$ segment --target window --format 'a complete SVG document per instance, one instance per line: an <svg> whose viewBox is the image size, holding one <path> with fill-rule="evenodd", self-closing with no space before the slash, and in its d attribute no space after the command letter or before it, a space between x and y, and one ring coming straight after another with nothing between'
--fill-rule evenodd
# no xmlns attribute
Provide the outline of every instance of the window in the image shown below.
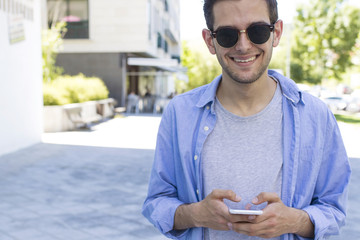
<svg viewBox="0 0 360 240"><path fill-rule="evenodd" d="M164 8L165 12L169 12L169 10L168 1L166 0L164 0Z"/></svg>
<svg viewBox="0 0 360 240"><path fill-rule="evenodd" d="M54 23L61 21L65 21L67 24L67 31L64 37L66 39L84 39L89 38L89 27L88 4L88 0L48 0L48 18L49 28Z"/></svg>
<svg viewBox="0 0 360 240"><path fill-rule="evenodd" d="M180 62L181 64L181 59L179 55L172 55L171 58L177 60L179 64Z"/></svg>
<svg viewBox="0 0 360 240"><path fill-rule="evenodd" d="M152 9L151 0L148 0L147 6L148 22L148 39L151 40L152 36Z"/></svg>
<svg viewBox="0 0 360 240"><path fill-rule="evenodd" d="M168 53L168 43L165 39L164 41L164 49L165 53Z"/></svg>
<svg viewBox="0 0 360 240"><path fill-rule="evenodd" d="M157 46L158 48L162 48L162 37L160 33L158 31L157 36Z"/></svg>

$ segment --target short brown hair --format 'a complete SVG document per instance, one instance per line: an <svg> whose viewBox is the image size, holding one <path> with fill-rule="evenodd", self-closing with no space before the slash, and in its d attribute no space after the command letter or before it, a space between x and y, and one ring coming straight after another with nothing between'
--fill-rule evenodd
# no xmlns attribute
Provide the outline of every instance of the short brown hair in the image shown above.
<svg viewBox="0 0 360 240"><path fill-rule="evenodd" d="M214 22L213 7L216 2L222 0L204 0L204 2L203 9L206 22L208 29L213 30ZM267 4L268 8L269 15L270 19L270 21L273 25L278 19L278 15L277 0L265 0Z"/></svg>

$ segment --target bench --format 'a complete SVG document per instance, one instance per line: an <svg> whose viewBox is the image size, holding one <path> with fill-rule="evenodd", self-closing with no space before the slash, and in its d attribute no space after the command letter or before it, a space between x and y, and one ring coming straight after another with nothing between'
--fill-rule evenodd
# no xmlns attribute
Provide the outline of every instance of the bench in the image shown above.
<svg viewBox="0 0 360 240"><path fill-rule="evenodd" d="M107 98L109 99L98 100L97 103L97 113L103 117L104 118L114 117L116 110L115 106L117 105L117 101L116 100L112 98Z"/></svg>
<svg viewBox="0 0 360 240"><path fill-rule="evenodd" d="M64 106L64 109L69 119L75 126L76 127L80 124L87 128L90 123L97 122L101 120L102 120L102 116L97 113L96 106L96 102L85 102L87 103L77 104L71 104Z"/></svg>

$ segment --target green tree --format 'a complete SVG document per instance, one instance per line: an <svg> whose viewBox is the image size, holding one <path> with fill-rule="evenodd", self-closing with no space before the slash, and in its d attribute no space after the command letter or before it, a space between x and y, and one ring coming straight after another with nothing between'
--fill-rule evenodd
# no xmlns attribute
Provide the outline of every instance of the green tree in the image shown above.
<svg viewBox="0 0 360 240"><path fill-rule="evenodd" d="M197 50L191 49L188 44L185 40L182 44L182 65L188 69L187 73L189 80L187 84L187 91L192 89L203 85L209 83L217 76L221 74L221 68L214 56L209 55L209 53L203 53Z"/></svg>
<svg viewBox="0 0 360 240"><path fill-rule="evenodd" d="M294 39L292 43L291 77L298 82L320 83L324 80L328 79L341 81L342 75L352 66L351 56L360 28L360 9L350 6L343 0L315 0L310 2L310 6L303 6L297 9L298 16L295 19L293 35Z"/></svg>
<svg viewBox="0 0 360 240"><path fill-rule="evenodd" d="M269 67L269 69L278 69L283 71L283 73L287 73L287 64L288 60L289 50L291 46L291 25L286 25L284 24L283 28L283 32L279 45L273 49L273 53L271 61Z"/></svg>
<svg viewBox="0 0 360 240"><path fill-rule="evenodd" d="M353 62L355 65L355 70L356 72L360 72L360 32L356 41L356 43L354 47L352 56Z"/></svg>
<svg viewBox="0 0 360 240"><path fill-rule="evenodd" d="M66 22L60 22L48 29L42 31L42 51L43 73L43 82L51 82L63 73L63 69L55 65L57 56L62 46L63 42L62 37L66 31Z"/></svg>

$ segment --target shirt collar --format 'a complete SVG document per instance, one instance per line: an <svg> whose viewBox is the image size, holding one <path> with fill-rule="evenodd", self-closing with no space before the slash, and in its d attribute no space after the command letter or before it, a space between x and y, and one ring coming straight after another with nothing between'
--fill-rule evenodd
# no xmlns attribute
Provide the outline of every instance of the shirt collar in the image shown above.
<svg viewBox="0 0 360 240"><path fill-rule="evenodd" d="M269 76L273 77L278 80L279 83L281 88L282 94L294 104L296 105L300 102L304 103L301 92L294 81L290 79L285 77L279 73L273 70L269 70L268 72ZM222 78L222 75L220 75L214 79L206 88L196 106L200 108L204 107L210 103L211 103L211 107L213 110L213 104L215 100L217 89Z"/></svg>
<svg viewBox="0 0 360 240"><path fill-rule="evenodd" d="M200 108L204 107L210 103L213 103L215 100L217 89L222 78L222 75L220 75L214 79L208 86L205 90L201 97L196 106Z"/></svg>
<svg viewBox="0 0 360 240"><path fill-rule="evenodd" d="M273 77L278 80L279 83L282 91L282 94L294 104L296 105L300 102L304 104L302 93L294 81L273 70L269 70L268 72L269 76Z"/></svg>

